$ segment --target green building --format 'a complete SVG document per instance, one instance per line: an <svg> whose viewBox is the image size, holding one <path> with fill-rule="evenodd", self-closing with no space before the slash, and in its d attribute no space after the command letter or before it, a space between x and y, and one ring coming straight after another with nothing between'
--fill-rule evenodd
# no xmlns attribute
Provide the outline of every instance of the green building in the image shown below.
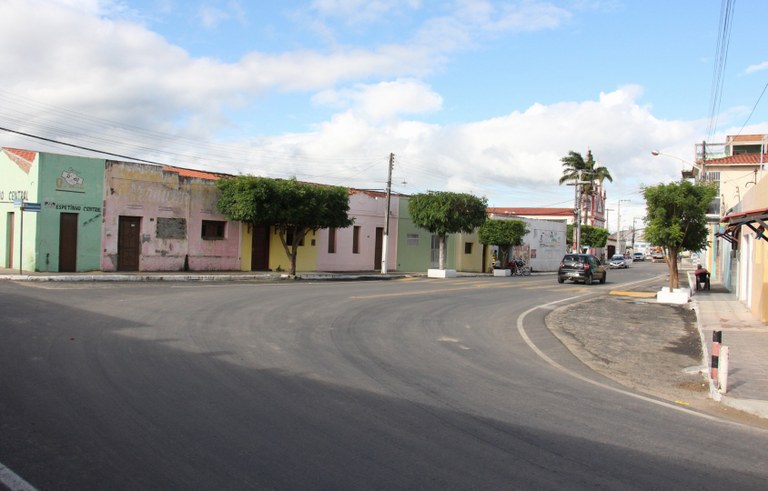
<svg viewBox="0 0 768 491"><path fill-rule="evenodd" d="M74 272L100 270L100 263L105 161L100 159L61 155L2 147L0 154L0 265L6 268L46 272Z"/></svg>

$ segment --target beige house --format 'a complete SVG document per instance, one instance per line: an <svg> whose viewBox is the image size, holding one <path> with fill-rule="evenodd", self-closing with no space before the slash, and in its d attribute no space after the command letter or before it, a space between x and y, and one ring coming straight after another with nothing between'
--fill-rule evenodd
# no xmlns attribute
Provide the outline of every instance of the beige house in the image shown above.
<svg viewBox="0 0 768 491"><path fill-rule="evenodd" d="M768 227L768 181L764 167L768 164L768 135L739 135L727 137L724 144L710 144L704 143L696 145L697 168L693 171L700 179L718 183L719 194L709 213L711 245L706 254L706 266L728 289L736 293L741 301L763 322L768 322L768 238L764 230Z"/></svg>

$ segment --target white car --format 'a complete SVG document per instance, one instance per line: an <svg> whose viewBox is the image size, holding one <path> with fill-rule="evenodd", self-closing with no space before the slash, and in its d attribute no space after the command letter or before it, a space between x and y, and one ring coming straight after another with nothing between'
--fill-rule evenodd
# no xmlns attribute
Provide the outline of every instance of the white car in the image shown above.
<svg viewBox="0 0 768 491"><path fill-rule="evenodd" d="M608 266L613 269L618 268L628 268L628 264L626 259L623 255L617 254L612 256L608 262Z"/></svg>

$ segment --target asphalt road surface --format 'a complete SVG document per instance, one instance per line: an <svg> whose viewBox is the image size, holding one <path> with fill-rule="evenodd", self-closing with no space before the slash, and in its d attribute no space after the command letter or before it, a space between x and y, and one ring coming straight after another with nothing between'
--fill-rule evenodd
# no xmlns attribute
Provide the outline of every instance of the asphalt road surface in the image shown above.
<svg viewBox="0 0 768 491"><path fill-rule="evenodd" d="M650 264L608 273L607 285L558 285L553 275L505 278L424 279L357 282L298 282L119 284L0 283L0 483L20 489L720 489L767 489L768 431L725 422L645 396L637 396L585 366L544 326L543 318L555 308L658 274L664 267Z"/></svg>

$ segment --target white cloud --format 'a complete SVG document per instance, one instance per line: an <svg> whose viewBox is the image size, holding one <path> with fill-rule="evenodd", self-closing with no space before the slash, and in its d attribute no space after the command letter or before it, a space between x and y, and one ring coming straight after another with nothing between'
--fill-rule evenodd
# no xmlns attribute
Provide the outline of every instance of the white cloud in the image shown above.
<svg viewBox="0 0 768 491"><path fill-rule="evenodd" d="M387 154L396 153L395 182L408 181L401 191L414 192L430 189L474 192L488 196L492 204L499 206L569 205L573 188L556 184L563 172L560 158L572 150L585 154L590 148L597 160L611 171L615 182L607 184L609 200L632 199L632 205L641 207L640 185L680 179L681 162L673 158L652 157L651 150L658 149L689 160L699 126L695 122L665 121L655 118L647 107L640 105L637 100L641 91L638 87L630 86L599 95L596 100L533 105L524 111L516 111L501 117L458 125L444 126L391 119L381 120L368 112L346 109L318 126L312 133L285 135L267 139L268 154L250 161L254 164L245 171L331 181L355 187L384 187ZM343 93L325 93L326 101L354 104L375 93L381 86L375 85ZM303 156L287 166L285 162L270 162L271 152ZM365 172L340 156L374 167Z"/></svg>
<svg viewBox="0 0 768 491"><path fill-rule="evenodd" d="M230 14L223 10L212 6L201 6L198 12L198 16L203 26L209 29L217 27L217 26L230 18Z"/></svg>
<svg viewBox="0 0 768 491"><path fill-rule="evenodd" d="M420 0L314 0L311 4L311 10L324 17L342 18L349 24L375 21L380 19L391 12L395 12L402 8L411 9L416 9L420 7Z"/></svg>
<svg viewBox="0 0 768 491"><path fill-rule="evenodd" d="M433 91L424 83L413 80L400 80L392 82L381 82L377 84L366 85L360 84L351 89L322 91L313 98L313 102L337 108L347 108L367 120L378 121L404 114L416 114L432 112L440 109L442 105L442 97Z"/></svg>
<svg viewBox="0 0 768 491"><path fill-rule="evenodd" d="M679 161L652 157L649 151L684 152L697 137L700 123L658 120L641 102L642 88L633 85L596 94L594 99L537 105L484 120L444 126L419 121L420 114L438 112L444 107L441 94L416 78L437 68L451 49L463 49L485 25L498 29L522 29L514 15L527 8L539 29L567 19L565 14L547 4L524 2L514 10L488 9L486 2L461 3L465 15L440 17L423 28L444 37L425 36L416 45L389 45L371 49L341 48L327 52L297 51L274 54L253 51L234 64L193 56L139 24L100 18L95 11L113 3L85 2L80 10L29 0L0 1L0 64L6 68L0 75L0 95L13 94L13 112L5 99L0 121L31 132L50 131L46 136L71 140L144 158L168 160L170 154L177 165L203 166L212 170L296 177L359 187L383 187L389 152L396 153L395 182L407 181L404 193L430 189L468 190L489 196L493 205L517 206L554 204L572 198L572 189L556 185L562 170L560 158L570 150L593 153L613 174L615 182L609 185L609 199L636 194L640 183L679 178ZM336 114L314 123L312 131L215 143L217 132L230 123L224 116L229 107L248 102L273 90L317 93L312 102L335 108ZM323 9L363 8L361 2L338 2ZM96 118L119 121L123 128L110 127ZM419 7L417 2L392 2L389 6ZM124 127L130 124L142 128L142 133ZM174 133L186 137L184 141L170 138Z"/></svg>
<svg viewBox="0 0 768 491"><path fill-rule="evenodd" d="M768 69L768 61L766 61L758 64L750 65L745 71L745 73L748 74L754 73Z"/></svg>

